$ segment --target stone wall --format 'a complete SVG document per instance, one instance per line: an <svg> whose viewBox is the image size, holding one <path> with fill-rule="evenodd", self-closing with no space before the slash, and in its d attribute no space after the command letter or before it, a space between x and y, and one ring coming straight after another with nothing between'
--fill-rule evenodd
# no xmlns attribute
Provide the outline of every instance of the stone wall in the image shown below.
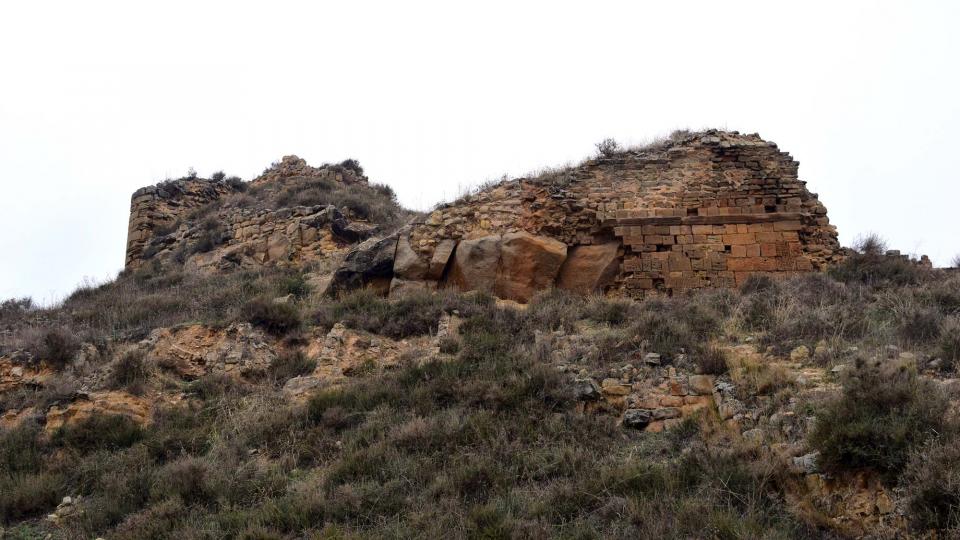
<svg viewBox="0 0 960 540"><path fill-rule="evenodd" d="M706 287L733 287L753 273L785 274L822 269L840 255L835 228L829 224L825 208L798 178L798 163L788 154L758 136L712 130L698 133L682 133L651 147L592 159L574 168L506 182L438 209L413 225L400 242L398 253L409 248L417 261L408 256L396 269L396 286L433 288L449 283L464 288L498 289L498 277L512 270L506 260L502 239L522 232L538 240L527 240L519 258L552 259L548 265L537 263L527 270L537 274L537 287L553 285L580 290L598 289L636 297L652 291L671 293ZM547 240L563 243L566 253L551 258ZM466 267L485 268L479 275L464 277Z"/></svg>
<svg viewBox="0 0 960 540"><path fill-rule="evenodd" d="M368 285L396 293L452 286L465 290L486 290L505 298L526 302L539 290L555 286L583 292L599 291L617 295L671 294L700 288L737 286L753 273L781 275L822 269L842 256L834 227L829 222L825 208L798 177L798 163L787 153L756 135L711 130L697 133L678 132L666 140L647 147L604 155L570 168L550 171L535 177L508 180L441 207L390 236L359 244L381 229L351 218L332 206L295 206L284 208L239 203L239 197L269 198L279 190L296 188L304 178L346 187L368 182L356 161L314 168L292 155L269 167L242 196L230 183L183 179L140 190L133 196L127 256L127 268L135 268L148 259L172 256L190 268L205 272L262 265L295 266L318 260L344 260L332 276L331 293ZM213 227L219 239L215 250L195 249Z"/></svg>

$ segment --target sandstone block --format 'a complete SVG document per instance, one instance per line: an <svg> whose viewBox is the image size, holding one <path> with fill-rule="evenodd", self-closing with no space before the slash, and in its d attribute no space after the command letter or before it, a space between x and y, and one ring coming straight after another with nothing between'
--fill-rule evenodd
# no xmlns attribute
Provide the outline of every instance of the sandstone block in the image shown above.
<svg viewBox="0 0 960 540"><path fill-rule="evenodd" d="M601 290L613 282L619 270L619 261L617 257L619 242L611 242L603 244L575 246L569 249L566 260L560 269L557 284L558 288L585 293Z"/></svg>
<svg viewBox="0 0 960 540"><path fill-rule="evenodd" d="M497 278L497 272L500 260L501 238L498 234L479 238L460 241L454 252L452 265L448 279L450 283L462 290L476 290L493 291Z"/></svg>
<svg viewBox="0 0 960 540"><path fill-rule="evenodd" d="M426 276L428 269L428 263L425 261L413 250L409 240L409 235L401 234L397 244L397 246L393 269L394 275L404 280L421 280Z"/></svg>
<svg viewBox="0 0 960 540"><path fill-rule="evenodd" d="M495 291L498 296L523 302L529 301L537 291L553 286L560 268L567 256L567 246L562 242L546 237L533 235L523 232L504 234L502 241L500 267L497 277Z"/></svg>
<svg viewBox="0 0 960 540"><path fill-rule="evenodd" d="M433 280L438 280L442 278L445 269L457 243L454 239L444 239L435 247L433 255L430 261L427 273L427 278Z"/></svg>

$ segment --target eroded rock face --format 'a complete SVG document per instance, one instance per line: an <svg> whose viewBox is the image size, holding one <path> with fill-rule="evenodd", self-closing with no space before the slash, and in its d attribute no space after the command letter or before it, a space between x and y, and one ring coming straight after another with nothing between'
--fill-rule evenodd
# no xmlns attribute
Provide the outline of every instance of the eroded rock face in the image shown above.
<svg viewBox="0 0 960 540"><path fill-rule="evenodd" d="M0 392L5 392L25 385L32 386L42 385L47 379L53 375L53 371L45 366L33 365L16 361L12 357L4 356L0 358Z"/></svg>
<svg viewBox="0 0 960 540"><path fill-rule="evenodd" d="M73 425L83 421L95 415L117 415L124 416L143 426L151 423L153 409L151 400L124 392L116 391L98 392L80 396L69 404L52 406L46 413L46 419L45 432L51 433L64 426Z"/></svg>
<svg viewBox="0 0 960 540"><path fill-rule="evenodd" d="M163 328L154 330L149 337L140 343L139 347L147 351L148 360L165 369L171 370L183 378L194 379L210 373L224 373L238 376L263 372L276 357L273 341L248 323L235 323L221 331L204 325L193 325L175 328Z"/></svg>

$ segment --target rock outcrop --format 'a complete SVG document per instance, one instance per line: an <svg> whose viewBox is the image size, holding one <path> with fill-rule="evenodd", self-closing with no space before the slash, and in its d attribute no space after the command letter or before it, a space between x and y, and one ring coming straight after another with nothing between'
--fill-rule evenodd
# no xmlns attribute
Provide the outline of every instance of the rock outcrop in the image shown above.
<svg viewBox="0 0 960 540"><path fill-rule="evenodd" d="M248 184L239 181L211 180L188 178L168 181L138 190L132 197L126 257L126 268L137 268L147 261L173 258L195 271L214 272L263 266L300 266L311 261L330 259L346 252L350 246L369 237L377 230L377 226L361 219L352 219L335 206L328 204L298 204L297 195L310 190L320 194L339 188L353 191L372 190L357 166L331 165L312 167L296 156L286 156Z"/></svg>

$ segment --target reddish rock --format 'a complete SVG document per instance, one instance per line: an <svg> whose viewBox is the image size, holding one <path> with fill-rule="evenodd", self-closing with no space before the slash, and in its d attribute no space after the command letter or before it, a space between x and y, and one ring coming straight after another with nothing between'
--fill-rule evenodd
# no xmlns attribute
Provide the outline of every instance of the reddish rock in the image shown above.
<svg viewBox="0 0 960 540"><path fill-rule="evenodd" d="M566 244L550 238L532 235L524 232L504 234L502 242L500 267L495 290L497 296L524 302L529 301L537 291L553 286L560 268L566 258L567 250Z"/></svg>
<svg viewBox="0 0 960 540"><path fill-rule="evenodd" d="M496 282L501 250L501 238L498 234L475 239L459 241L453 254L453 261L448 280L453 285L462 290L477 290L492 291Z"/></svg>
<svg viewBox="0 0 960 540"><path fill-rule="evenodd" d="M619 242L611 242L606 244L573 246L569 249L566 261L561 268L557 283L558 288L584 293L588 293L600 290L614 282L619 270L620 261L618 257Z"/></svg>

